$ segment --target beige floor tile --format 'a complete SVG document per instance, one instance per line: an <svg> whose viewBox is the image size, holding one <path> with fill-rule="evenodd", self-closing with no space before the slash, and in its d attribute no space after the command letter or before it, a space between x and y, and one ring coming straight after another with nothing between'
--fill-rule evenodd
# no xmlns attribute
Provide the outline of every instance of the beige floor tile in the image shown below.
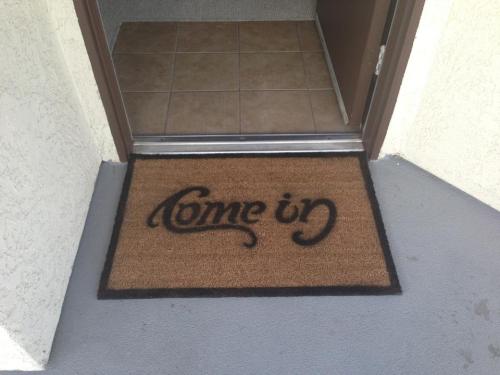
<svg viewBox="0 0 500 375"><path fill-rule="evenodd" d="M178 31L177 52L238 52L238 23L208 22L184 22L178 24Z"/></svg>
<svg viewBox="0 0 500 375"><path fill-rule="evenodd" d="M303 22L298 22L298 26L300 45L302 51L322 51L322 46L318 32L314 21L305 21Z"/></svg>
<svg viewBox="0 0 500 375"><path fill-rule="evenodd" d="M246 91L241 93L241 123L242 133L315 133L310 103L307 91Z"/></svg>
<svg viewBox="0 0 500 375"><path fill-rule="evenodd" d="M304 52L304 61L307 74L308 87L312 89L326 89L332 87L331 77L328 69L324 55L322 52Z"/></svg>
<svg viewBox="0 0 500 375"><path fill-rule="evenodd" d="M240 129L238 116L239 108L239 96L238 92L186 92L184 93L173 93L168 116L167 129L167 134L238 134Z"/></svg>
<svg viewBox="0 0 500 375"><path fill-rule="evenodd" d="M194 53L182 54L176 54L175 72L174 75L174 90L178 91L219 90L236 90L239 88L238 81L238 54L227 53L221 54L214 54L208 53L198 54Z"/></svg>
<svg viewBox="0 0 500 375"><path fill-rule="evenodd" d="M334 91L332 90L325 91L310 91L310 95L313 111L316 131L328 133L331 132L350 132L359 131L359 129L345 125L341 115Z"/></svg>
<svg viewBox="0 0 500 375"><path fill-rule="evenodd" d="M176 28L176 24L171 22L127 22L122 24L116 42L114 52L117 53L161 53L174 52L175 48Z"/></svg>
<svg viewBox="0 0 500 375"><path fill-rule="evenodd" d="M252 51L299 51L300 49L296 22L280 21L282 22L243 22L239 24L240 44L240 50L245 52Z"/></svg>
<svg viewBox="0 0 500 375"><path fill-rule="evenodd" d="M120 85L122 91L167 91L170 89L171 81L173 58L173 54L164 54L160 55L152 54L118 54L114 56L115 67Z"/></svg>
<svg viewBox="0 0 500 375"><path fill-rule="evenodd" d="M319 38L314 22L245 22L241 23L215 22L160 23L154 22L125 23L122 27L116 44L114 57L117 74L124 97L127 113L135 135L158 135L167 134L238 134L240 130L244 133L289 133L348 132L359 130L344 125L338 106ZM169 92L173 90L169 108ZM176 43L178 54L168 53L175 50ZM240 47L244 53L237 54Z"/></svg>
<svg viewBox="0 0 500 375"><path fill-rule="evenodd" d="M163 135L165 126L167 110L169 98L169 93L124 93L123 96L127 114L133 135Z"/></svg>
<svg viewBox="0 0 500 375"><path fill-rule="evenodd" d="M307 86L303 60L302 59L301 53L242 53L240 56L240 86L242 90L286 89L305 89Z"/></svg>

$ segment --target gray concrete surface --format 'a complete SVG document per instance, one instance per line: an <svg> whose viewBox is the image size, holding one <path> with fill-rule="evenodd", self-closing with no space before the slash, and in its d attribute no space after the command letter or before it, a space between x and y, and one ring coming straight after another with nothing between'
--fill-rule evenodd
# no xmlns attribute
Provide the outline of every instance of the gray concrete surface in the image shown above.
<svg viewBox="0 0 500 375"><path fill-rule="evenodd" d="M500 213L486 206L401 159L388 158L370 164L403 292L400 296L265 298L118 300L98 301L96 297L98 282L109 240L124 171L124 165L103 164L68 290L47 373L52 374L311 374L399 374L500 374Z"/></svg>

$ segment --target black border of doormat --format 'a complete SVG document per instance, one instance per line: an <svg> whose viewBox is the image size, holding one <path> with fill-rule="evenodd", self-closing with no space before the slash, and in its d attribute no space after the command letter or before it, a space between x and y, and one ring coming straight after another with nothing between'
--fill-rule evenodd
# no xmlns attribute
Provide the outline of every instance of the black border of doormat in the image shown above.
<svg viewBox="0 0 500 375"><path fill-rule="evenodd" d="M401 289L390 250L389 245L368 166L366 152L339 152L307 153L302 152L298 153L270 153L248 154L206 154L160 155L144 155L132 154L130 157L117 212L113 231L100 282L97 299L161 298L214 297L276 297L299 296L369 295L386 295L401 294ZM377 229L378 235L383 251L391 285L387 287L357 285L345 286L265 287L233 288L165 288L143 289L124 289L116 290L108 289L107 285L120 232L133 173L135 160L162 159L196 159L219 158L279 158L288 157L292 158L309 157L324 158L358 156Z"/></svg>

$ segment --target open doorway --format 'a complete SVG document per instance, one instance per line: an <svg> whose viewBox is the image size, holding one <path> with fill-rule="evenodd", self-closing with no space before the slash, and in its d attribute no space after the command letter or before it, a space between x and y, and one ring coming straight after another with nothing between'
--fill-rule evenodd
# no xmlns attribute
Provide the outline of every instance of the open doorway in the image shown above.
<svg viewBox="0 0 500 375"><path fill-rule="evenodd" d="M239 22L122 22L113 50L113 59L132 133L135 139L154 136L220 136L309 134L359 132L359 127L346 125L341 115L319 36L314 21L247 21Z"/></svg>
<svg viewBox="0 0 500 375"><path fill-rule="evenodd" d="M377 112L376 97L383 94L384 87L376 90L382 77L381 67L389 36L396 23L407 33L405 42L412 38L411 22L420 15L422 1L409 6L395 0L324 0L222 1L162 1L74 0L85 37L87 28L93 33L86 40L97 77L102 73L109 98L115 131L127 150L142 153L182 152L315 151L357 151L367 148L367 138L380 142L378 118L392 108L382 105ZM402 67L407 61L395 50L392 70ZM398 79L387 78L386 95L398 87ZM99 58L92 60L92 48ZM394 37L394 44L403 39Z"/></svg>

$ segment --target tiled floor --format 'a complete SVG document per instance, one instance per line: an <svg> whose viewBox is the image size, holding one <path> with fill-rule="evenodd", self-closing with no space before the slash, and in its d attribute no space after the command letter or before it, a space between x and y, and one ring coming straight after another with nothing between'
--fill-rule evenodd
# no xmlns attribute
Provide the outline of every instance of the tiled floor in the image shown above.
<svg viewBox="0 0 500 375"><path fill-rule="evenodd" d="M115 67L134 135L142 135L304 133L352 132L358 130L345 126L341 117L320 41L314 22L282 22L207 23L197 22L172 23L168 22L143 22L123 23L114 50Z"/></svg>

